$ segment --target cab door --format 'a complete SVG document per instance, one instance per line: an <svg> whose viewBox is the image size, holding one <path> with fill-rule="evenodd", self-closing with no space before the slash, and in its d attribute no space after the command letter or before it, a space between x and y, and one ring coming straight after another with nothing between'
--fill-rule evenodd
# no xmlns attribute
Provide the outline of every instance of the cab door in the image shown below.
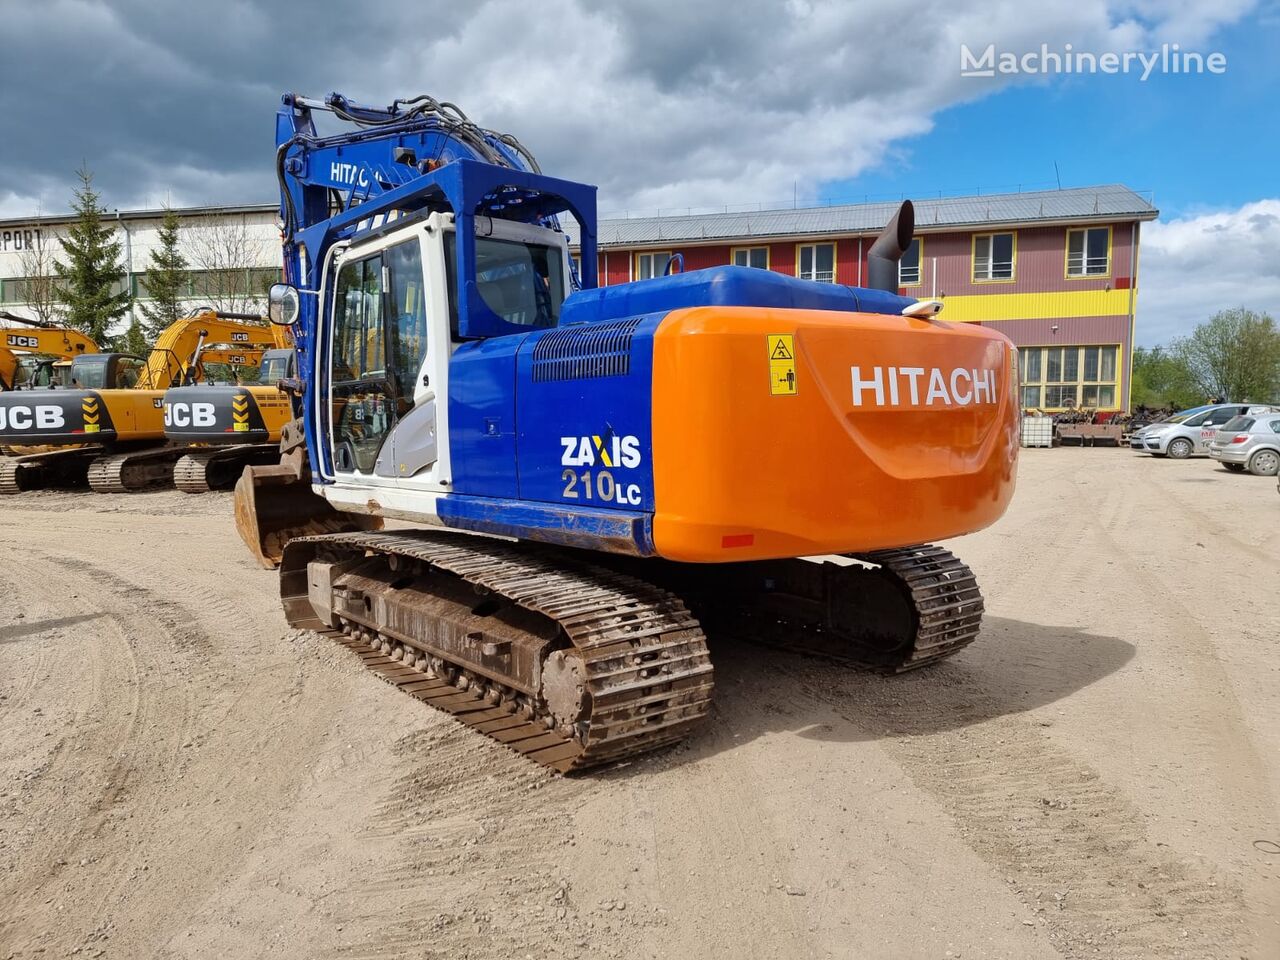
<svg viewBox="0 0 1280 960"><path fill-rule="evenodd" d="M338 271L332 308L333 322L329 355L329 436L336 479L388 480L404 474L406 460L420 470L422 463L434 463L435 421L433 396L424 397L420 376L427 352L427 330L420 239L416 232L364 256L348 257ZM399 457L392 453L397 446L404 448Z"/></svg>

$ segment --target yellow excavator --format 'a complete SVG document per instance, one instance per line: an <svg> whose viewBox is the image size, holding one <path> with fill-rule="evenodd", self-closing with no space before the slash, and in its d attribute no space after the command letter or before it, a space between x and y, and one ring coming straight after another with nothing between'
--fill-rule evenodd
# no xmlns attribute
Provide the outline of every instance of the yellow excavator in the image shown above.
<svg viewBox="0 0 1280 960"><path fill-rule="evenodd" d="M6 311L0 311L0 320L23 325L23 329L7 326L0 329L0 391L8 391L30 386L47 386L56 381L55 363L59 361L72 361L77 355L98 353L97 343L77 330L16 315Z"/></svg>
<svg viewBox="0 0 1280 960"><path fill-rule="evenodd" d="M48 486L89 484L97 492L128 492L171 482L175 464L188 449L166 443L164 424L164 393L169 387L198 381L205 363L252 364L268 350L289 344L288 332L270 327L258 316L205 310L177 321L164 331L147 359L116 353L75 355L62 387L0 394L0 444L14 454L0 459L0 494Z"/></svg>
<svg viewBox="0 0 1280 960"><path fill-rule="evenodd" d="M169 388L164 397L165 436L173 443L202 444L179 458L174 470L174 487L187 493L202 493L218 489L232 489L247 466L264 466L278 463L282 429L296 417L295 353L292 345L267 351L262 356L254 383L222 384L200 383ZM290 328L275 327L287 336Z"/></svg>

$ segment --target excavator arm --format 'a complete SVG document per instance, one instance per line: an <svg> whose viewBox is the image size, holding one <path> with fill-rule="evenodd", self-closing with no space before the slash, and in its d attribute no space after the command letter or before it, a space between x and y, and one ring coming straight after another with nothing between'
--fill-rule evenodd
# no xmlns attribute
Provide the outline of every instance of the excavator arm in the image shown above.
<svg viewBox="0 0 1280 960"><path fill-rule="evenodd" d="M20 385L15 382L21 355L30 353L51 355L66 360L81 354L98 352L97 344L87 336L73 329L58 327L36 327L28 329L17 329L7 328L3 330L3 339L0 343L0 389L11 390Z"/></svg>
<svg viewBox="0 0 1280 960"><path fill-rule="evenodd" d="M282 334L255 316L206 311L173 323L161 334L148 358L144 383L152 389L162 389L185 382L189 370L198 363L212 360L215 352L233 356L256 354L259 358L262 352L281 345Z"/></svg>

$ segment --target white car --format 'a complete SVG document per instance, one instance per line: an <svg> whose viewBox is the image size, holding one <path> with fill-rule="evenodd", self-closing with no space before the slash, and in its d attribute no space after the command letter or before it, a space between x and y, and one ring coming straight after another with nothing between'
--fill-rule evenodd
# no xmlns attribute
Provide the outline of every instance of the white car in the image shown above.
<svg viewBox="0 0 1280 960"><path fill-rule="evenodd" d="M1237 416L1276 412L1276 406L1236 403L1209 405L1184 410L1162 421L1143 428L1132 435L1130 445L1132 449L1162 457L1166 456L1176 459L1209 455L1209 444L1217 434L1218 429Z"/></svg>

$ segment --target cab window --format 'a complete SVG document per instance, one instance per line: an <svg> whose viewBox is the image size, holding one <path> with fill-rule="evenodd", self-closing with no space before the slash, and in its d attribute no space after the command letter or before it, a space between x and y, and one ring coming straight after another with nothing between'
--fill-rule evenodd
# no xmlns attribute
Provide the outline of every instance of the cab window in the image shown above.
<svg viewBox="0 0 1280 960"><path fill-rule="evenodd" d="M381 255L343 265L339 275L334 306L335 316L333 371L333 382L345 382L380 378L385 376L385 349L382 325L381 294Z"/></svg>
<svg viewBox="0 0 1280 960"><path fill-rule="evenodd" d="M476 237L476 285L484 302L496 315L508 323L533 329L556 327L565 293L560 249L548 246L483 237ZM458 311L456 234L451 232L446 235L445 254L450 294L451 326L456 339L458 329Z"/></svg>
<svg viewBox="0 0 1280 960"><path fill-rule="evenodd" d="M381 254L361 260L345 263L339 273L335 291L331 370L331 421L333 430L335 467L341 472L373 472L379 449L394 420L393 399L388 392L383 314L382 259Z"/></svg>
<svg viewBox="0 0 1280 960"><path fill-rule="evenodd" d="M106 386L106 378L107 364L101 361L93 362L75 363L72 368L72 376L75 386L90 389L100 389Z"/></svg>
<svg viewBox="0 0 1280 960"><path fill-rule="evenodd" d="M122 357L117 360L114 378L113 387L121 389L131 389L138 385L139 381L145 373L145 364L141 360L131 357Z"/></svg>
<svg viewBox="0 0 1280 960"><path fill-rule="evenodd" d="M1197 427L1205 424L1210 415L1209 411L1205 413L1199 414L1184 421L1184 425L1188 427Z"/></svg>
<svg viewBox="0 0 1280 960"><path fill-rule="evenodd" d="M384 254L388 277L388 335L392 371L401 413L411 407L418 376L427 352L427 321L420 245L417 238L387 249Z"/></svg>

